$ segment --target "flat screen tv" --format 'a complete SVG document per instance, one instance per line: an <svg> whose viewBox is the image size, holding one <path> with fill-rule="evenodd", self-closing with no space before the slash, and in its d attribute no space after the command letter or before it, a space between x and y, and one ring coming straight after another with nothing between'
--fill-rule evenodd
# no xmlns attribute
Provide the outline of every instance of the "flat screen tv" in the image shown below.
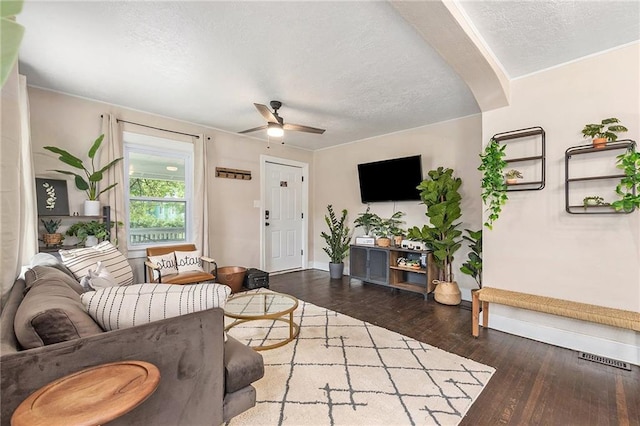
<svg viewBox="0 0 640 426"><path fill-rule="evenodd" d="M394 201L411 201L420 200L419 192L416 188L423 180L422 176L421 155L390 159L376 162L358 164L358 171L361 199L362 203Z"/></svg>

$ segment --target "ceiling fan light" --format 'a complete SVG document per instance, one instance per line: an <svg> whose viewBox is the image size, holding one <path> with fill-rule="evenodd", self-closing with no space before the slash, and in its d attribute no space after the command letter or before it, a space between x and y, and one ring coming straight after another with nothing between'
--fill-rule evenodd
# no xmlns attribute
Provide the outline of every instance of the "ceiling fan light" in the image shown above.
<svg viewBox="0 0 640 426"><path fill-rule="evenodd" d="M282 125L278 123L270 123L272 122L268 123L267 134L271 137L282 137L284 133L284 131Z"/></svg>

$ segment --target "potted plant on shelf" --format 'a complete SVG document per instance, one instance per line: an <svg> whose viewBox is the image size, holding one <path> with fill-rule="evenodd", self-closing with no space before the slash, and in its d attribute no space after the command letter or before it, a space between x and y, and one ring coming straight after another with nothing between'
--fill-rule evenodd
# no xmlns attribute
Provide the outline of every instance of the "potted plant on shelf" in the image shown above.
<svg viewBox="0 0 640 426"><path fill-rule="evenodd" d="M505 176L507 185L514 184L518 183L518 179L522 179L523 177L522 173L518 170L514 169L512 169L506 172Z"/></svg>
<svg viewBox="0 0 640 426"><path fill-rule="evenodd" d="M583 205L585 209L585 211L588 207L592 206L596 206L605 205L604 200L602 197L598 196L587 196L583 198Z"/></svg>
<svg viewBox="0 0 640 426"><path fill-rule="evenodd" d="M399 225L405 222L399 219L406 213L399 211L393 214L390 218L382 218L378 217L374 222L373 229L374 234L378 237L376 241L377 245L383 247L388 247L391 243L391 237L394 233L399 231Z"/></svg>
<svg viewBox="0 0 640 426"><path fill-rule="evenodd" d="M429 171L429 178L420 183L418 187L422 203L426 205L427 209L426 215L429 219L429 225L425 225L421 228L415 227L409 228L409 238L423 241L433 249L433 256L440 270L440 280L436 280L435 300L443 304L456 305L461 301L459 287L454 280L453 267L454 254L461 246L460 237L462 233L458 228L460 224L455 222L461 217L461 196L458 191L462 183L461 179L453 176L453 169L439 167L438 169Z"/></svg>
<svg viewBox="0 0 640 426"><path fill-rule="evenodd" d="M61 244L64 238L62 234L57 232L57 231L61 224L61 219L56 220L52 219L48 220L40 219L46 231L43 235L43 241L46 246L55 246Z"/></svg>
<svg viewBox="0 0 640 426"><path fill-rule="evenodd" d="M623 154L617 156L617 167L623 170L625 175L617 186L615 191L621 198L611 203L611 206L617 211L623 210L626 212L630 212L637 208L640 208L640 154L633 147Z"/></svg>
<svg viewBox="0 0 640 426"><path fill-rule="evenodd" d="M103 178L105 172L122 160L122 156L113 160L103 167L97 170L94 160L104 138L104 133L95 140L88 153L88 156L91 160L91 170L87 169L81 159L60 148L53 146L45 146L44 149L59 155L59 160L66 164L82 171L84 175L69 171L63 170L53 170L59 173L74 176L75 186L80 190L86 192L87 196L84 206L84 214L87 216L98 216L100 211L100 205L98 199L99 195L115 187L118 183L114 183L99 191L99 183Z"/></svg>
<svg viewBox="0 0 640 426"><path fill-rule="evenodd" d="M586 124L582 131L583 137L592 139L592 143L595 148L602 148L606 146L607 142L616 141L618 137L617 133L625 132L629 130L621 124L618 118L607 118L602 120L600 124Z"/></svg>
<svg viewBox="0 0 640 426"><path fill-rule="evenodd" d="M362 227L364 231L364 236L367 237L371 236L371 232L374 226L380 219L377 214L370 212L370 206L367 206L367 210L363 213L359 213L357 218L354 221L354 228Z"/></svg>
<svg viewBox="0 0 640 426"><path fill-rule="evenodd" d="M103 240L109 237L109 231L105 223L96 221L90 221L86 222L78 222L69 227L65 235L77 237L78 239L78 245L83 244L87 247L96 245L101 240Z"/></svg>
<svg viewBox="0 0 640 426"><path fill-rule="evenodd" d="M338 279L342 277L344 268L344 260L348 253L351 236L351 232L347 224L347 210L343 208L340 219L338 219L331 204L327 206L329 215L325 217L325 221L329 229L329 233L322 231L321 236L325 241L327 246L322 248L330 259L329 269L330 271L330 278L334 279Z"/></svg>
<svg viewBox="0 0 640 426"><path fill-rule="evenodd" d="M492 138L482 154L480 154L481 164L477 169L483 172L483 176L481 184L482 192L481 197L483 202L486 206L489 213L487 221L483 224L489 229L492 229L493 224L498 218L503 206L508 199L506 192L507 187L503 175L503 171L507 164L504 158L506 145L501 145Z"/></svg>

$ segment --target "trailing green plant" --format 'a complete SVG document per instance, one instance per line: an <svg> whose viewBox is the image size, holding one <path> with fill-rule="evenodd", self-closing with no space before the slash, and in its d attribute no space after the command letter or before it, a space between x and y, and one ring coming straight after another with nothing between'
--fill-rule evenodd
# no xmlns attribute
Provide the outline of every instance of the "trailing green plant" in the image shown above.
<svg viewBox="0 0 640 426"><path fill-rule="evenodd" d="M476 231L472 231L468 229L465 229L466 233L462 238L468 242L471 250L468 254L468 260L462 264L460 271L474 278L479 288L482 288L482 229Z"/></svg>
<svg viewBox="0 0 640 426"><path fill-rule="evenodd" d="M582 131L583 137L593 139L604 138L608 141L616 141L618 137L617 133L625 132L629 131L626 127L616 123L620 123L619 118L608 118L602 120L600 124L586 124Z"/></svg>
<svg viewBox="0 0 640 426"><path fill-rule="evenodd" d="M457 229L460 224L455 222L461 217L461 196L458 190L462 184L462 180L453 176L453 169L440 167L428 172L429 179L423 180L417 188L420 192L421 202L427 206L426 215L431 223L420 228L415 226L408 230L409 238L424 241L433 251L434 258L441 271L443 281L453 281L453 269L452 265L455 253L461 246L461 231Z"/></svg>
<svg viewBox="0 0 640 426"><path fill-rule="evenodd" d="M630 149L622 155L617 156L617 167L623 170L625 175L617 186L615 191L622 198L611 203L612 207L618 211L623 210L630 213L635 208L640 208L640 154L634 149Z"/></svg>
<svg viewBox="0 0 640 426"><path fill-rule="evenodd" d="M503 171L507 164L504 158L506 145L501 145L492 138L482 154L480 154L481 164L477 169L483 172L483 176L481 184L482 190L481 198L483 202L487 207L489 214L487 221L483 224L489 229L492 229L494 222L498 219L504 205L508 199L506 192L507 187L503 175Z"/></svg>
<svg viewBox="0 0 640 426"><path fill-rule="evenodd" d="M374 226L380 219L378 215L370 212L370 207L368 204L366 211L363 213L359 213L357 218L354 221L354 228L362 227L364 231L366 236L370 236L370 232L371 232Z"/></svg>
<svg viewBox="0 0 640 426"><path fill-rule="evenodd" d="M101 134L94 142L89 151L88 156L91 160L91 170L87 169L81 159L60 148L53 146L45 146L44 149L59 155L59 160L66 164L83 171L85 176L70 171L62 170L53 170L59 173L74 176L75 186L80 190L86 192L88 200L97 200L99 195L116 186L117 182L112 184L100 191L98 185L103 178L105 172L122 160L122 156L113 160L103 167L97 170L94 161L97 152L104 138L104 134Z"/></svg>
<svg viewBox="0 0 640 426"><path fill-rule="evenodd" d="M48 234L55 234L60 226L61 224L61 219L56 220L52 219L48 220L41 219L41 221L45 229Z"/></svg>
<svg viewBox="0 0 640 426"><path fill-rule="evenodd" d="M109 230L107 227L106 223L97 221L78 222L70 226L65 235L77 237L80 244L85 242L88 236L95 236L99 240L103 240L109 237Z"/></svg>
<svg viewBox="0 0 640 426"><path fill-rule="evenodd" d="M322 231L321 236L325 241L327 245L323 249L330 259L331 263L342 263L348 254L351 237L351 232L346 223L347 221L347 210L343 208L340 219L338 219L330 203L327 207L329 216L325 215L325 221L329 229L329 233Z"/></svg>

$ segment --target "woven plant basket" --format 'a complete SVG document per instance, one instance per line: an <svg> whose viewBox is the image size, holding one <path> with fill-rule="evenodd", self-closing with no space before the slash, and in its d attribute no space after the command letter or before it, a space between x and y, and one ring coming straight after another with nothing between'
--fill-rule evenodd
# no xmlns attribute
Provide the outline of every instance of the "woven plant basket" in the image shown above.
<svg viewBox="0 0 640 426"><path fill-rule="evenodd" d="M450 282L434 280L437 285L434 291L434 297L436 301L442 304L451 305L457 305L461 303L461 293L456 281Z"/></svg>
<svg viewBox="0 0 640 426"><path fill-rule="evenodd" d="M384 237L377 239L377 245L381 247L389 247L391 242L392 241L388 238Z"/></svg>
<svg viewBox="0 0 640 426"><path fill-rule="evenodd" d="M46 246L51 246L58 245L61 243L62 239L62 234L60 233L49 234L45 233L44 235L43 233L43 242L44 242Z"/></svg>

